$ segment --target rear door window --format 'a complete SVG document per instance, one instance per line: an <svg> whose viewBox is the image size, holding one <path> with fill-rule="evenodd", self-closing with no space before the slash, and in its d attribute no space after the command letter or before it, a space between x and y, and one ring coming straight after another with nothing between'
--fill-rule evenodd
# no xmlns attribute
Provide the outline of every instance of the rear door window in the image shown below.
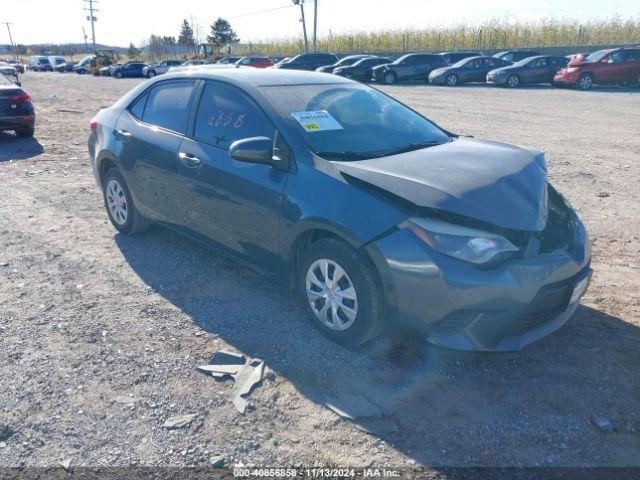
<svg viewBox="0 0 640 480"><path fill-rule="evenodd" d="M181 134L185 134L189 115L190 105L195 83L191 80L162 82L149 91L142 119L146 123L160 127Z"/></svg>
<svg viewBox="0 0 640 480"><path fill-rule="evenodd" d="M147 92L136 100L133 104L130 105L129 110L132 115L141 121L143 118L144 109L148 95L148 92Z"/></svg>
<svg viewBox="0 0 640 480"><path fill-rule="evenodd" d="M237 140L251 137L262 136L274 139L275 128L259 108L241 92L233 88L212 82L207 82L202 93L195 120L194 136L196 140L228 150L231 143Z"/></svg>

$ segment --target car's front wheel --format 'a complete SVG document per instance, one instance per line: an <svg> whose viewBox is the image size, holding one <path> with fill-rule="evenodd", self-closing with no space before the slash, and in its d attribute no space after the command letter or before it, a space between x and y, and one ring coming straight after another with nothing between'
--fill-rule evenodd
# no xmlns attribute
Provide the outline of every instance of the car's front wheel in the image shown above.
<svg viewBox="0 0 640 480"><path fill-rule="evenodd" d="M594 78L592 74L588 73L583 73L585 74L580 75L577 85L580 90L588 90L592 88L594 83Z"/></svg>
<svg viewBox="0 0 640 480"><path fill-rule="evenodd" d="M457 75L454 74L450 74L446 76L445 80L445 84L448 86L453 87L458 85L459 80Z"/></svg>
<svg viewBox="0 0 640 480"><path fill-rule="evenodd" d="M140 214L135 205L125 180L117 168L111 168L105 173L103 181L103 195L105 207L110 220L113 226L120 232L126 234L134 234L142 232L148 228L148 221Z"/></svg>
<svg viewBox="0 0 640 480"><path fill-rule="evenodd" d="M116 74L116 76L118 79L122 79L123 77L123 76L122 72L118 71Z"/></svg>
<svg viewBox="0 0 640 480"><path fill-rule="evenodd" d="M154 70L149 70L147 74L148 78L152 78L155 77L156 73Z"/></svg>
<svg viewBox="0 0 640 480"><path fill-rule="evenodd" d="M515 88L519 87L520 83L520 77L517 75L512 75L510 76L509 76L506 83L509 88Z"/></svg>
<svg viewBox="0 0 640 480"><path fill-rule="evenodd" d="M299 296L310 316L313 325L323 334L337 343L349 347L357 347L376 337L383 330L384 316L384 309L378 281L373 269L362 255L343 241L333 238L319 240L313 243L303 252L299 266L297 278Z"/></svg>
<svg viewBox="0 0 640 480"><path fill-rule="evenodd" d="M388 72L384 74L383 79L385 84L390 85L396 82L397 79L395 73L391 72Z"/></svg>

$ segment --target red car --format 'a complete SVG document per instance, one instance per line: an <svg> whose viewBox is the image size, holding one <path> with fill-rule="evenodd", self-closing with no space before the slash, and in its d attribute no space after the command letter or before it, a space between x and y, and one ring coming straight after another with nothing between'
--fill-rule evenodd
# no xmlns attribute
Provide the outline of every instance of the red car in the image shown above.
<svg viewBox="0 0 640 480"><path fill-rule="evenodd" d="M242 66L249 66L257 68L265 68L273 66L274 62L268 57L243 57L235 63L235 65Z"/></svg>
<svg viewBox="0 0 640 480"><path fill-rule="evenodd" d="M586 58L580 55L572 59L566 68L559 71L554 78L555 85L574 86L582 90L588 90L595 84L634 84L640 82L640 47L633 48L621 48L602 50L589 54Z"/></svg>

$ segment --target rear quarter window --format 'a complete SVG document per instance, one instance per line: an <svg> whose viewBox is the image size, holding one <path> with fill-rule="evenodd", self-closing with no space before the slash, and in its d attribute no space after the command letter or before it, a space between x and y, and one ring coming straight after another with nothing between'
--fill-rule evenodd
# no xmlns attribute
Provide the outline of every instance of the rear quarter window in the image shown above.
<svg viewBox="0 0 640 480"><path fill-rule="evenodd" d="M187 81L180 81L164 82L157 85L150 89L142 118L144 122L153 125L181 134L185 134L188 120L190 103L194 88L194 82L189 80Z"/></svg>

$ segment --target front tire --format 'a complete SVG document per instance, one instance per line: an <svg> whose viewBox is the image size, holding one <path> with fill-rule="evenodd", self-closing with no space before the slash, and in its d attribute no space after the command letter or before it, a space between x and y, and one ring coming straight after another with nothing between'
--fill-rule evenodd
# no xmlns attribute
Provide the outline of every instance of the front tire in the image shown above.
<svg viewBox="0 0 640 480"><path fill-rule="evenodd" d="M445 77L445 84L450 87L454 87L458 85L459 81L458 76L454 74L450 74Z"/></svg>
<svg viewBox="0 0 640 480"><path fill-rule="evenodd" d="M117 168L112 168L104 174L103 185L103 197L108 216L115 229L124 234L131 235L143 232L148 228L149 224L147 220L140 214L135 205L125 180Z"/></svg>
<svg viewBox="0 0 640 480"><path fill-rule="evenodd" d="M297 275L297 286L298 294L308 313L313 326L324 335L339 344L352 348L359 346L373 339L383 330L384 316L382 297L376 274L365 258L343 241L333 238L319 240L311 244L302 254Z"/></svg>
<svg viewBox="0 0 640 480"><path fill-rule="evenodd" d="M512 75L507 78L506 85L510 88L515 88L519 87L520 83L520 77L517 75Z"/></svg>
<svg viewBox="0 0 640 480"><path fill-rule="evenodd" d="M155 77L156 73L155 71L151 70L147 73L148 78L150 78L150 79L154 77Z"/></svg>
<svg viewBox="0 0 640 480"><path fill-rule="evenodd" d="M118 79L122 79L123 77L123 76L122 72L118 71L116 74L116 78Z"/></svg>
<svg viewBox="0 0 640 480"><path fill-rule="evenodd" d="M581 74L578 80L577 85L578 89L585 91L591 89L593 86L594 82L594 78L592 74L588 73L585 73Z"/></svg>
<svg viewBox="0 0 640 480"><path fill-rule="evenodd" d="M385 84L390 85L395 83L397 79L395 73L391 72L387 72L389 73L385 73L383 77L383 80Z"/></svg>

